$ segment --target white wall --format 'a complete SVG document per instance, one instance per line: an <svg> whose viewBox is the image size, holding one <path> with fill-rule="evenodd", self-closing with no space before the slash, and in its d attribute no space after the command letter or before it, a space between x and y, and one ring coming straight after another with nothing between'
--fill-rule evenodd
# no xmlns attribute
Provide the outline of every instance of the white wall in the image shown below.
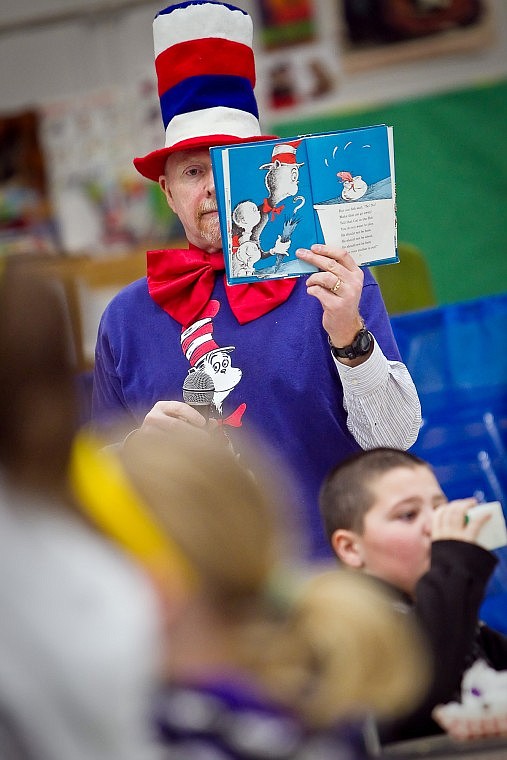
<svg viewBox="0 0 507 760"><path fill-rule="evenodd" d="M0 69L3 73L0 83L0 108L2 112L60 99L100 87L121 84L146 75L153 76L153 51L151 22L159 6L159 2L151 2L139 8L109 16L94 14L94 18L90 18L43 27L26 25L26 31L16 31L0 35ZM0 32L2 23L27 16L37 16L56 9L83 5L83 0L4 0L0 8Z"/></svg>

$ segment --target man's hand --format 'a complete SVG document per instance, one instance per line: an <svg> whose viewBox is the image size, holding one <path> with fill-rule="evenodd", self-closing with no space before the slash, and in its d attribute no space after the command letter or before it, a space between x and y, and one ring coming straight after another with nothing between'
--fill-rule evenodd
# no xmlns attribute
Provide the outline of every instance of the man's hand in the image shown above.
<svg viewBox="0 0 507 760"><path fill-rule="evenodd" d="M310 249L297 249L296 256L316 266L322 271L312 274L307 281L307 292L319 300L323 308L322 323L334 346L341 347L349 345L363 325L359 310L359 303L362 291L364 275L351 256L345 250L326 245L315 244Z"/></svg>
<svg viewBox="0 0 507 760"><path fill-rule="evenodd" d="M207 430L207 422L203 416L196 410L186 403L178 401L167 401L163 400L157 402L145 417L139 431L144 432L152 430L164 430L168 431L184 427L191 426L198 429Z"/></svg>
<svg viewBox="0 0 507 760"><path fill-rule="evenodd" d="M232 445L219 421L213 418L207 419L191 406L185 402L163 400L156 403L145 417L140 428L132 430L124 439L122 445L128 445L129 440L135 436L145 435L149 437L151 434L156 435L188 430L189 426L197 436L206 436L225 445L234 453Z"/></svg>
<svg viewBox="0 0 507 760"><path fill-rule="evenodd" d="M473 498L459 500L453 501L438 507L433 514L432 537L432 541L449 539L475 543L481 529L490 517L490 515L486 513L473 520L467 520L466 517L468 510L477 504L477 500Z"/></svg>

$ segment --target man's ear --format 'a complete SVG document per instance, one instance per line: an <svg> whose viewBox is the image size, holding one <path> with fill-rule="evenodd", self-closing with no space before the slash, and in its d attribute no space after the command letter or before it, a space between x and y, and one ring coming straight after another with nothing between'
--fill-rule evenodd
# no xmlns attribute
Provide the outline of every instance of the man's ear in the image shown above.
<svg viewBox="0 0 507 760"><path fill-rule="evenodd" d="M161 189L163 193L170 208L174 211L174 207L172 198L172 194L165 175L160 175L158 182Z"/></svg>
<svg viewBox="0 0 507 760"><path fill-rule="evenodd" d="M338 559L345 565L352 568L357 569L361 568L363 564L360 539L358 535L353 531L342 529L336 529L331 537L331 545Z"/></svg>

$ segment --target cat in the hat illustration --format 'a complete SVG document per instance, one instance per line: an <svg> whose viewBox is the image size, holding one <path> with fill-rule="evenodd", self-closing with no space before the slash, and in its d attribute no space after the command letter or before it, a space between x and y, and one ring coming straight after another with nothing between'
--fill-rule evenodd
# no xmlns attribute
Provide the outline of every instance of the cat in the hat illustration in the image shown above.
<svg viewBox="0 0 507 760"><path fill-rule="evenodd" d="M243 201L237 204L232 215L236 228L243 229L243 233L239 236L238 229L232 229L238 236L238 242L243 246L242 251L248 252L252 274L255 255L255 250L252 245L257 246L258 253L257 260L276 255L276 261L275 268L279 267L284 258L288 256L291 243L291 235L298 222L297 217L293 213L285 218L282 231L278 236L273 246L269 250L264 250L261 244L261 235L270 221L274 221L282 212L285 207L281 202L286 199L297 195L299 188L299 169L303 164L296 161L296 153L300 140L290 142L278 143L273 147L271 161L260 166L259 170L267 170L264 182L267 190L267 195L257 207L260 217L249 233L245 235L245 226L242 221L246 209L252 201ZM304 201L301 195L296 199Z"/></svg>
<svg viewBox="0 0 507 760"><path fill-rule="evenodd" d="M213 338L214 325L213 320L220 308L219 302L211 299L201 317L181 332L181 344L183 352L190 363L189 374L198 372L204 373L211 379L213 390L212 405L218 416L222 416L223 402L240 381L242 376L242 370L232 365L230 353L234 350L234 346L220 347ZM239 427L246 405L242 404L224 423Z"/></svg>

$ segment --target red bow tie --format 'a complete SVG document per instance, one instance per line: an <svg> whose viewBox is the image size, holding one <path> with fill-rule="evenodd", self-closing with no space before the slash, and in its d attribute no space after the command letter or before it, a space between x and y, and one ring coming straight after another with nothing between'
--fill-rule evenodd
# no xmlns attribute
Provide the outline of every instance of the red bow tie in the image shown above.
<svg viewBox="0 0 507 760"><path fill-rule="evenodd" d="M280 214L284 207L284 205L277 207L272 206L267 198L265 198L262 206L261 211L265 213L271 213L271 221L273 221L275 216Z"/></svg>
<svg viewBox="0 0 507 760"><path fill-rule="evenodd" d="M215 272L224 272L224 261L222 252L208 254L195 246L191 246L187 249L147 251L147 276L149 293L153 300L184 327L195 321L210 300L215 282ZM277 280L257 282L249 284L225 285L225 291L232 311L240 324L247 323L269 312L288 299L296 283L295 277Z"/></svg>

